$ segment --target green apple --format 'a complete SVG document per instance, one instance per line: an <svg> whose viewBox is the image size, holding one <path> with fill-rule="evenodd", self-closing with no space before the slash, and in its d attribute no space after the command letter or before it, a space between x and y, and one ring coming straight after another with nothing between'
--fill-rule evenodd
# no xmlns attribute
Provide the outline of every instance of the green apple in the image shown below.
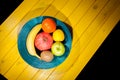
<svg viewBox="0 0 120 80"><path fill-rule="evenodd" d="M51 48L52 53L56 56L62 56L65 52L65 47L63 43L59 41L57 41L54 43L53 44Z"/></svg>

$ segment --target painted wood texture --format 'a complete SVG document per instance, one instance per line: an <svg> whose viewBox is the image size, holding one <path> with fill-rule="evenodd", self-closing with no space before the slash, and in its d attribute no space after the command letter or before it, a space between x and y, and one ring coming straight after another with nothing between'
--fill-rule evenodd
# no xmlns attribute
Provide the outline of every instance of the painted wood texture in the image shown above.
<svg viewBox="0 0 120 80"><path fill-rule="evenodd" d="M120 19L120 0L33 0L24 0L20 6L0 25L0 73L4 75L9 80L74 80L84 67L90 59L92 56L100 46L105 39ZM51 16L55 17L61 20L67 24L72 28L72 34L73 38L72 43L72 48L70 54L64 62L58 66L54 68L50 69L37 69L32 67L25 62L21 57L18 50L17 45L17 37L21 28L28 20L32 18L40 15L44 15Z"/></svg>

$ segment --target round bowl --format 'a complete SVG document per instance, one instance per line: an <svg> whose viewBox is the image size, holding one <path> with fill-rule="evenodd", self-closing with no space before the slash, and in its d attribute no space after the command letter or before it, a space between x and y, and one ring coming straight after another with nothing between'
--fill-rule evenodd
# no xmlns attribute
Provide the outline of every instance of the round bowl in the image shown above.
<svg viewBox="0 0 120 80"><path fill-rule="evenodd" d="M70 52L71 48L72 39L71 37L71 33L68 27L61 21L53 17L49 16L39 16L31 19L27 22L25 24L22 28L18 36L18 43L17 41L18 45L18 49L21 56L28 64L36 68L43 69L47 69L55 67L61 64L68 56ZM32 29L34 27L38 24L41 24L44 19L47 18L49 18L47 17L54 19L57 25L57 28L62 29L65 35L65 41L64 39L63 43L65 46L65 51L64 55L60 56L55 56L53 60L50 62L46 62L42 60L41 60L35 56L30 55L30 54L27 49L26 44L27 37L29 33Z"/></svg>

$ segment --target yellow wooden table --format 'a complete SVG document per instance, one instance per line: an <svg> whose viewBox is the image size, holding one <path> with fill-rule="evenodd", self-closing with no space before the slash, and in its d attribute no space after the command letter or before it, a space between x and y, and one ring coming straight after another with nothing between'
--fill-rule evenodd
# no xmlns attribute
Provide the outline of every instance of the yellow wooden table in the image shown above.
<svg viewBox="0 0 120 80"><path fill-rule="evenodd" d="M120 0L24 0L20 5L0 26L0 73L10 80L74 80L81 71L103 42L108 35L112 30L116 24L120 19ZM70 54L64 62L58 66L54 68L48 69L37 69L27 64L21 57L18 50L17 44L17 40L18 34L23 25L30 19L37 16L41 16L42 15L53 16L65 22L71 26L72 28L73 39L72 44L72 48L70 52Z"/></svg>

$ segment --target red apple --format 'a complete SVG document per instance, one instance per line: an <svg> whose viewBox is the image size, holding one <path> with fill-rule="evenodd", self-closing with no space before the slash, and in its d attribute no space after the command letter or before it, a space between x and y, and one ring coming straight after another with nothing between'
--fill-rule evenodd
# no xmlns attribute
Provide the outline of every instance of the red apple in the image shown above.
<svg viewBox="0 0 120 80"><path fill-rule="evenodd" d="M40 50L43 51L41 50L46 50L50 49L53 43L53 39L51 35L50 34L45 32L42 32L38 34L37 35L35 39L35 47Z"/></svg>

